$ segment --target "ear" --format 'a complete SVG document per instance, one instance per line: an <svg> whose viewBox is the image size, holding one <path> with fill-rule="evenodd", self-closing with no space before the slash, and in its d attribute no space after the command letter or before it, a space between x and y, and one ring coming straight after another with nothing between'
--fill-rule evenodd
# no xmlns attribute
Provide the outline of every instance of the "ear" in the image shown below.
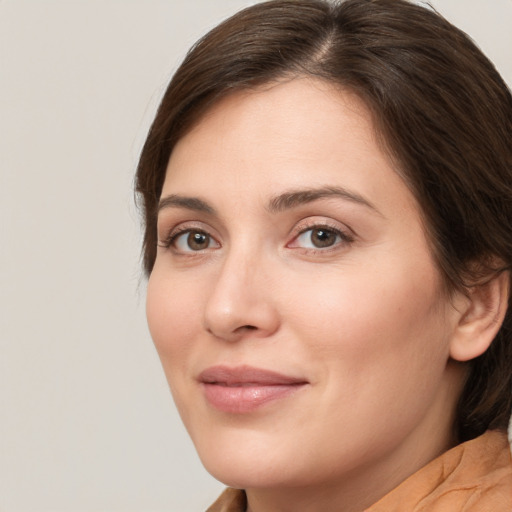
<svg viewBox="0 0 512 512"><path fill-rule="evenodd" d="M498 332L504 320L508 305L510 276L508 270L498 274L489 281L482 284L478 284L468 289L468 296L459 297L456 307L459 313L458 321L450 345L450 356L456 361L468 361L481 355L488 349Z"/></svg>

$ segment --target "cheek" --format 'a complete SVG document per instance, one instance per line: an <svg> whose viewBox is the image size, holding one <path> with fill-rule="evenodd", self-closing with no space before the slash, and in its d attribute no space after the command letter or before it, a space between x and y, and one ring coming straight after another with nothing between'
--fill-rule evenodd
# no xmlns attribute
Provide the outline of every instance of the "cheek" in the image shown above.
<svg viewBox="0 0 512 512"><path fill-rule="evenodd" d="M310 285L302 289L300 300L296 299L289 307L289 318L295 340L300 338L304 344L297 349L303 360L310 361L319 389L318 404L325 404L318 410L317 419L326 431L335 432L343 429L356 445L361 436L369 435L380 441L374 449L383 449L396 443L421 421L437 395L448 356L449 329L441 312L436 278L422 280L407 272L357 272L355 267L352 272L343 272L336 281L332 277L324 282L319 278L308 281ZM380 437L374 428L378 420Z"/></svg>
<svg viewBox="0 0 512 512"><path fill-rule="evenodd" d="M200 302L192 281L186 282L184 287L175 276L171 279L155 268L149 279L147 291L146 310L148 325L154 343L167 375L183 367L186 361L186 356L191 346L190 342L196 335L201 325L200 316Z"/></svg>
<svg viewBox="0 0 512 512"><path fill-rule="evenodd" d="M448 352L445 325L443 320L441 298L439 292L440 285L436 270L428 262L421 268L416 263L412 271L402 263L386 267L369 265L362 268L346 268L339 272L330 272L329 276L313 275L301 289L300 299L291 297L288 303L290 325L297 330L296 335L309 340L310 348L325 361L326 367L343 366L343 370L354 377L354 382L358 383L363 376L373 372L372 379L385 371L389 373L398 370L406 374L411 372L411 366L434 364L442 366Z"/></svg>

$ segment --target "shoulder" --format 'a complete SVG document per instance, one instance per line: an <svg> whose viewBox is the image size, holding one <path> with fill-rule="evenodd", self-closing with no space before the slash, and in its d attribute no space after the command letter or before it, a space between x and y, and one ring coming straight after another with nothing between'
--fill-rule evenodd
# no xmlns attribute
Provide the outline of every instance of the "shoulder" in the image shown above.
<svg viewBox="0 0 512 512"><path fill-rule="evenodd" d="M212 505L208 508L206 512L245 512L247 505L245 491L231 488L227 488Z"/></svg>
<svg viewBox="0 0 512 512"><path fill-rule="evenodd" d="M414 474L365 512L444 512L448 510L471 512L510 512L512 508L512 460L509 442L505 432L497 431L488 431L480 437L459 445L445 453Z"/></svg>

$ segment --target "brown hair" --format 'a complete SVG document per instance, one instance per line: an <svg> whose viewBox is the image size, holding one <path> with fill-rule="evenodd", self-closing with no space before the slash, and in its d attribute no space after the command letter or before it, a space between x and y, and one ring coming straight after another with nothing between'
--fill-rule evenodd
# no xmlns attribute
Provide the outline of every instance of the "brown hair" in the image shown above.
<svg viewBox="0 0 512 512"><path fill-rule="evenodd" d="M433 252L448 288L461 290L512 266L512 96L495 68L466 35L432 10L401 0L348 0L336 3L320 0L272 0L243 10L211 31L193 47L174 76L164 96L142 151L136 177L136 189L142 201L145 225L143 248L145 271L150 274L156 257L156 211L164 180L167 163L174 145L214 102L234 91L294 76L315 76L354 91L369 107L385 147L421 206ZM470 363L471 369L460 400L456 426L460 442L472 438L491 428L507 428L512 406L512 311L510 307L502 326L490 349Z"/></svg>

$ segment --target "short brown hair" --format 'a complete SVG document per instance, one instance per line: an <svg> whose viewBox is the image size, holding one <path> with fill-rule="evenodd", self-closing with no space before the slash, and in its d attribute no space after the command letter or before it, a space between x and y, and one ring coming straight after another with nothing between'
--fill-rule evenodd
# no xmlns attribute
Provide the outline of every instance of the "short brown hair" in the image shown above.
<svg viewBox="0 0 512 512"><path fill-rule="evenodd" d="M355 92L371 110L377 131L390 155L421 207L432 250L448 288L461 290L512 266L512 96L496 69L466 35L432 10L403 0L348 0L334 3L323 0L272 0L245 9L216 27L193 47L174 76L164 96L142 151L136 177L136 189L142 202L145 225L143 248L145 271L150 274L156 257L156 212L170 155L175 144L212 104L232 92L293 76L314 76ZM490 428L507 428L512 406L512 314L510 307L502 326L490 349L470 363L471 369L460 400L456 427L460 441L473 438Z"/></svg>

